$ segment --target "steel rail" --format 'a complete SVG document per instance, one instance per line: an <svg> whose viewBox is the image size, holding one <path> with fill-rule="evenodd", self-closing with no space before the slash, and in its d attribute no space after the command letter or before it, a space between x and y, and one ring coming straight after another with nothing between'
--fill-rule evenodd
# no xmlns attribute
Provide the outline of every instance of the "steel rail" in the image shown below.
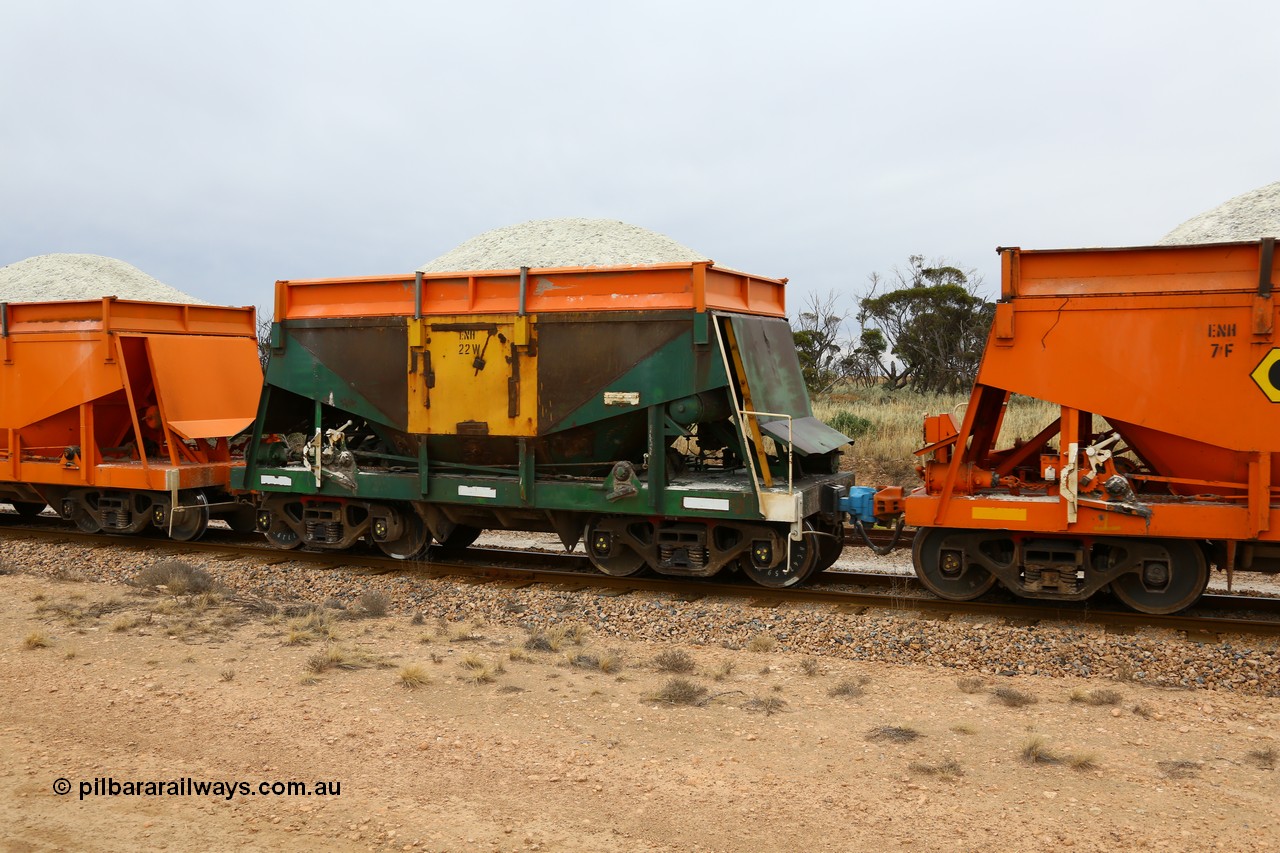
<svg viewBox="0 0 1280 853"><path fill-rule="evenodd" d="M1235 634L1280 637L1280 598L1212 594L1205 596L1190 610L1170 615L1152 615L1086 602L1043 602L993 593L979 600L959 602L932 597L913 576L828 570L814 578L824 585L777 589L762 587L748 581L650 576L612 577L595 570L584 555L526 550L471 547L458 556L445 556L435 546L421 560L402 560L350 551L331 552L276 549L266 544L245 544L244 537L227 531L211 531L199 542L179 542L163 538L127 537L59 528L9 527L1 535L107 546L133 550L151 550L177 555L203 553L233 554L273 562L303 562L334 569L350 568L378 574L401 573L520 584L557 584L563 588L665 593L693 600L706 597L744 598L765 607L790 603L821 603L859 612L872 609L917 613L947 619L954 615L984 616L1029 624L1052 622L1092 625L1128 631L1149 628L1184 632L1192 636ZM877 587L881 592L854 590L847 586Z"/></svg>

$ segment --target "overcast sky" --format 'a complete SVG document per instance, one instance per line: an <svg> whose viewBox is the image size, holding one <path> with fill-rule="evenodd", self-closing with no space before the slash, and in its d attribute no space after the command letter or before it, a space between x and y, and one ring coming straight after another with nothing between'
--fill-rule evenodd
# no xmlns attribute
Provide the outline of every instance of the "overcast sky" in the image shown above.
<svg viewBox="0 0 1280 853"><path fill-rule="evenodd" d="M578 216L620 219L664 233L730 267L789 279L793 314L809 293L861 293L869 273L889 270L915 252L979 270L992 293L999 283L995 246L1141 245L1227 198L1280 179L1280 112L1276 106L1280 2L750 2L375 2L79 2L0 0L0 265L51 252L89 252L123 259L171 285L208 300L269 306L275 279L404 273L484 230L531 219Z"/></svg>

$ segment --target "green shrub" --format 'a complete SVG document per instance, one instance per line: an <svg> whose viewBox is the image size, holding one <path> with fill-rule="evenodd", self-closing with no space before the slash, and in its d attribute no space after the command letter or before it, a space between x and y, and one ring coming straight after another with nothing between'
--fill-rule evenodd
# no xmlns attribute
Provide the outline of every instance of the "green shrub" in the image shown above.
<svg viewBox="0 0 1280 853"><path fill-rule="evenodd" d="M826 419L827 425L852 439L856 439L868 433L874 424L868 419L858 415L848 409L838 409Z"/></svg>

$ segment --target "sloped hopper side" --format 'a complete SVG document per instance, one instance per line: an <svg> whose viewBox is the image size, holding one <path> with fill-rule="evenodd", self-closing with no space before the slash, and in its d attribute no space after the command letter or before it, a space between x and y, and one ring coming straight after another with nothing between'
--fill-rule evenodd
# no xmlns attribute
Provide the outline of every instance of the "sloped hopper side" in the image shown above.
<svg viewBox="0 0 1280 853"><path fill-rule="evenodd" d="M801 456L825 454L850 443L850 439L814 417L808 396L791 328L785 319L738 315L729 315L750 390L754 410L792 415L791 438L794 449ZM760 418L761 429L774 438L785 443L788 439L788 424L784 418Z"/></svg>
<svg viewBox="0 0 1280 853"><path fill-rule="evenodd" d="M227 337L176 335L147 335L156 388L168 425L185 439L213 438L234 436L251 424L255 417L262 376L256 341L250 337Z"/></svg>

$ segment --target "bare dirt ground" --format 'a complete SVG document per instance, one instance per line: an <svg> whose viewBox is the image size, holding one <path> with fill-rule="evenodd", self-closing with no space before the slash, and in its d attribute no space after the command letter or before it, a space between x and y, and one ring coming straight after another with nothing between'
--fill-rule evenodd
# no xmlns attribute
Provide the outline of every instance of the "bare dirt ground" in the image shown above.
<svg viewBox="0 0 1280 853"><path fill-rule="evenodd" d="M0 575L0 814L4 850L561 850L570 851L1023 850L1280 850L1280 699L1252 693L1164 689L1104 679L980 676L929 666L866 662L782 652L764 636L740 649L605 637L568 630L537 636L519 628L391 615L365 618L270 615L236 595L182 595L22 573ZM118 782L206 781L340 783L337 795L80 796L81 784L108 777ZM69 794L54 793L58 778L70 782ZM672 673L687 655L693 672Z"/></svg>

